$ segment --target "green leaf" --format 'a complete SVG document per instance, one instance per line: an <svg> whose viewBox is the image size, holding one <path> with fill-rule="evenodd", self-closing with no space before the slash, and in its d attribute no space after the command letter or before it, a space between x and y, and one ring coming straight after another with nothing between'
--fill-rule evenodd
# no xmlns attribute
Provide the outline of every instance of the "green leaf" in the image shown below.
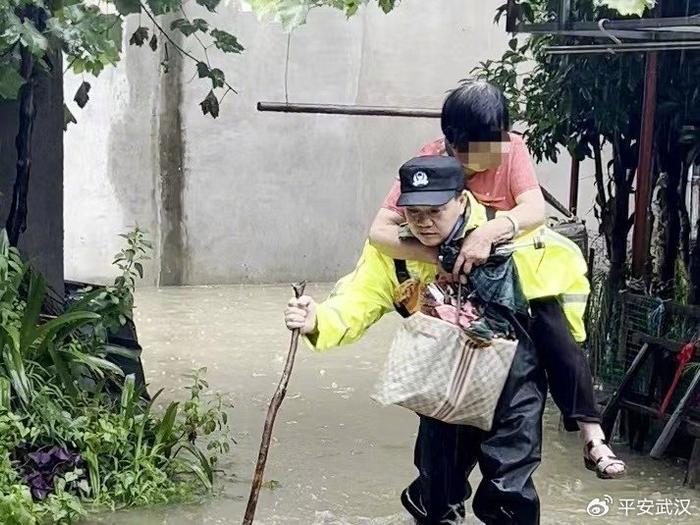
<svg viewBox="0 0 700 525"><path fill-rule="evenodd" d="M27 19L25 19L22 25L20 40L31 52L34 55L38 57L43 55L48 49L48 39Z"/></svg>
<svg viewBox="0 0 700 525"><path fill-rule="evenodd" d="M311 8L315 5L311 0L250 0L250 4L253 10L262 18L269 18L274 20L280 22L285 30L289 31L293 28L304 24ZM346 15L350 16L356 12L361 0L351 2L346 0L334 6L345 10Z"/></svg>
<svg viewBox="0 0 700 525"><path fill-rule="evenodd" d="M89 478L92 491L92 497L97 498L101 491L101 482L99 461L94 451L90 449L86 449L81 454L88 466Z"/></svg>
<svg viewBox="0 0 700 525"><path fill-rule="evenodd" d="M185 18L180 18L173 21L170 26L171 30L179 30L184 36L189 36L196 32L197 28L193 25Z"/></svg>
<svg viewBox="0 0 700 525"><path fill-rule="evenodd" d="M219 114L219 102L212 89L207 96L200 104L202 111L204 115L210 114L213 118L217 118Z"/></svg>
<svg viewBox="0 0 700 525"><path fill-rule="evenodd" d="M151 39L149 43L149 48L150 46L151 50L155 52L157 50L158 46L158 39L156 34L153 34Z"/></svg>
<svg viewBox="0 0 700 525"><path fill-rule="evenodd" d="M2 46L0 49L3 52L16 44L22 33L22 22L9 6L2 6L2 2L0 2L0 11L3 15L0 19L0 25L2 38L0 42L2 42Z"/></svg>
<svg viewBox="0 0 700 525"><path fill-rule="evenodd" d="M47 346L49 342L61 332L68 333L78 329L84 325L100 319L100 315L92 312L80 311L73 311L65 313L58 317L47 322L38 329L38 337L42 341L36 353L40 353L43 348Z"/></svg>
<svg viewBox="0 0 700 525"><path fill-rule="evenodd" d="M143 265L140 263L135 261L134 266L140 278L143 279L144 273Z"/></svg>
<svg viewBox="0 0 700 525"><path fill-rule="evenodd" d="M219 88L224 87L225 83L225 75L223 71L217 68L213 68L208 75L211 80L214 88Z"/></svg>
<svg viewBox="0 0 700 525"><path fill-rule="evenodd" d="M66 361L63 356L56 351L53 344L49 343L47 346L47 351L53 362L56 372L64 387L71 397L77 396L77 391L71 374Z"/></svg>
<svg viewBox="0 0 700 525"><path fill-rule="evenodd" d="M197 4L207 8L210 12L215 12L217 6L220 4L221 0L196 0Z"/></svg>
<svg viewBox="0 0 700 525"><path fill-rule="evenodd" d="M208 490L212 488L214 474L213 469L206 457L198 448L190 443L185 443L181 448L191 453L198 460L198 464L187 462L186 464L199 478Z"/></svg>
<svg viewBox="0 0 700 525"><path fill-rule="evenodd" d="M23 403L28 404L31 396L32 389L24 367L24 360L20 352L19 343L20 336L16 329L0 323L0 349L2 355L5 371L9 376L13 388Z"/></svg>
<svg viewBox="0 0 700 525"><path fill-rule="evenodd" d="M199 18L197 18L192 21L193 26L199 31L206 33L209 29L209 25L207 21L203 19Z"/></svg>
<svg viewBox="0 0 700 525"><path fill-rule="evenodd" d="M139 352L130 349L108 344L103 347L103 352L108 355L117 355L137 362L139 356Z"/></svg>
<svg viewBox="0 0 700 525"><path fill-rule="evenodd" d="M38 333L37 326L39 317L44 301L46 294L46 282L42 275L36 272L31 272L29 279L29 288L27 298L27 302L21 324L19 345L21 353L26 353L29 348L36 338Z"/></svg>
<svg viewBox="0 0 700 525"><path fill-rule="evenodd" d="M74 100L82 110L85 106L89 100L89 93L91 86L87 81L83 81L77 91L74 97Z"/></svg>
<svg viewBox="0 0 700 525"><path fill-rule="evenodd" d="M167 445L176 440L176 437L173 432L179 404L178 402L172 402L168 407L160 423L157 425L155 433L154 448L164 446L162 445Z"/></svg>
<svg viewBox="0 0 700 525"><path fill-rule="evenodd" d="M75 117L70 110L66 104L64 102L64 131L66 131L70 123L73 123L77 124L77 121Z"/></svg>
<svg viewBox="0 0 700 525"><path fill-rule="evenodd" d="M186 462L185 467L194 473L201 482L203 486L204 486L206 490L211 490L212 486L212 482L211 481L203 469L198 465L190 462Z"/></svg>
<svg viewBox="0 0 700 525"><path fill-rule="evenodd" d="M65 353L70 355L71 360L83 364L96 373L101 376L103 372L108 371L117 376L124 376L123 370L113 363L103 358L81 352L71 348L70 350L64 349Z"/></svg>
<svg viewBox="0 0 700 525"><path fill-rule="evenodd" d="M123 15L126 15L141 12L141 5L139 0L114 0L114 3L118 12Z"/></svg>
<svg viewBox="0 0 700 525"><path fill-rule="evenodd" d="M133 373L126 376L122 389L120 403L121 415L126 420L133 418L134 411L136 407L137 397L135 394L135 377Z"/></svg>
<svg viewBox="0 0 700 525"><path fill-rule="evenodd" d="M265 482L261 485L262 487L263 488L274 491L274 490L278 489L281 485L279 481L272 479Z"/></svg>
<svg viewBox="0 0 700 525"><path fill-rule="evenodd" d="M0 407L10 410L11 396L11 384L9 380L5 377L0 376Z"/></svg>
<svg viewBox="0 0 700 525"><path fill-rule="evenodd" d="M647 8L652 9L656 4L658 0L597 0L597 4L606 6L606 7L617 10L621 15L636 15L641 17Z"/></svg>
<svg viewBox="0 0 700 525"><path fill-rule="evenodd" d="M182 5L182 0L147 0L147 3L155 15L160 15L175 11L179 9Z"/></svg>
<svg viewBox="0 0 700 525"><path fill-rule="evenodd" d="M210 73L210 70L207 64L203 62L198 62L197 65L197 70L199 78L205 78L209 77Z"/></svg>
<svg viewBox="0 0 700 525"><path fill-rule="evenodd" d="M215 29L211 31L211 35L214 40L214 43L217 48L227 53L241 53L245 48L240 44L235 36L225 31Z"/></svg>
<svg viewBox="0 0 700 525"><path fill-rule="evenodd" d="M378 4L385 14L388 13L393 10L395 6L396 0L378 0Z"/></svg>
<svg viewBox="0 0 700 525"><path fill-rule="evenodd" d="M24 84L24 80L17 70L16 71L12 65L0 65L0 99L13 100L18 98L20 88Z"/></svg>
<svg viewBox="0 0 700 525"><path fill-rule="evenodd" d="M516 38L512 38L509 42L509 44L508 44L511 50L516 51L518 42L518 39Z"/></svg>
<svg viewBox="0 0 700 525"><path fill-rule="evenodd" d="M354 16L357 12L358 11L361 4L361 1L357 0L359 1L346 1L345 4L345 13L348 18Z"/></svg>
<svg viewBox="0 0 700 525"><path fill-rule="evenodd" d="M139 47L143 46L143 45L148 38L149 34L149 29L146 27L138 27L132 35L129 41L129 45L135 45Z"/></svg>

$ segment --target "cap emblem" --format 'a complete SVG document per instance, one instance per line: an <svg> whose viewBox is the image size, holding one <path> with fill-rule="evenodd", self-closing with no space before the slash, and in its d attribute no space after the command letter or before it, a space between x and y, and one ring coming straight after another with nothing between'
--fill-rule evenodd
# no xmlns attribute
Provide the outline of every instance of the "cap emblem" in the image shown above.
<svg viewBox="0 0 700 525"><path fill-rule="evenodd" d="M428 177L426 173L422 171L418 171L413 175L412 186L416 188L427 186L429 183Z"/></svg>

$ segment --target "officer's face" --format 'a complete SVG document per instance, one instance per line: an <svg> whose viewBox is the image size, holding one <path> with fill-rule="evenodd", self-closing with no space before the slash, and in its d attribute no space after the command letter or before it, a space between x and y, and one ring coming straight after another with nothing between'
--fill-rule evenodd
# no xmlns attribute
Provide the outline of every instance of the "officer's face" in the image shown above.
<svg viewBox="0 0 700 525"><path fill-rule="evenodd" d="M466 202L466 194L462 193L459 197L454 198L444 205L437 207L432 207L418 206L406 208L406 216L409 227L414 236L424 245L433 247L439 245L448 237L460 216L465 212Z"/></svg>

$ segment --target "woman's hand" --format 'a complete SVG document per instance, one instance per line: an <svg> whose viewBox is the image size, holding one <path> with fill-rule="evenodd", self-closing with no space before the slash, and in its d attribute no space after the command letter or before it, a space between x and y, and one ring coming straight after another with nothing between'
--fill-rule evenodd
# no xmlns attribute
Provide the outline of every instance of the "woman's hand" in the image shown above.
<svg viewBox="0 0 700 525"><path fill-rule="evenodd" d="M284 313L286 327L290 330L299 329L301 334L306 335L316 331L316 304L313 299L309 296L304 295L299 298L291 298Z"/></svg>
<svg viewBox="0 0 700 525"><path fill-rule="evenodd" d="M491 252L493 242L488 229L485 229L486 223L469 234L464 241L453 268L452 277L454 282L459 282L460 274L467 275L470 273L473 267L483 264L488 258Z"/></svg>

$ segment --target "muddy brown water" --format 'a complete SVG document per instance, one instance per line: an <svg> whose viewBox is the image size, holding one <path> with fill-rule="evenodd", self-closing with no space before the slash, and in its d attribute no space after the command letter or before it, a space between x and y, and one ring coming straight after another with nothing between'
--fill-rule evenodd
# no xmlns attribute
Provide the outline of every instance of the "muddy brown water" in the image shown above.
<svg viewBox="0 0 700 525"><path fill-rule="evenodd" d="M358 344L317 354L300 345L287 397L278 415L265 478L279 482L276 490L262 489L255 522L261 525L410 525L413 521L403 512L397 495L415 476L411 453L417 426L417 416L399 407L382 408L368 398L400 318L392 314L376 324ZM205 286L139 290L137 294L136 322L144 351L144 366L152 391L163 388L162 403L185 398L186 372L205 365L212 390L223 394L234 406L228 413L237 444L220 463L226 473L217 479L217 494L196 505L179 505L124 511L92 517L85 523L115 525L142 525L239 524L242 520L268 403L277 384L287 351L290 333L283 327L281 311L292 291L285 286ZM614 448L628 463L629 474L624 480L601 481L583 467L579 436L557 431L559 413L550 401L545 414L543 460L534 477L541 500L543 524L700 523L700 491L683 487L683 466L635 455L620 443ZM594 498L609 509L604 516L591 516L586 510ZM329 285L312 285L306 290L318 299L328 294ZM480 477L477 468L469 478L475 489ZM472 515L466 523L478 523Z"/></svg>

